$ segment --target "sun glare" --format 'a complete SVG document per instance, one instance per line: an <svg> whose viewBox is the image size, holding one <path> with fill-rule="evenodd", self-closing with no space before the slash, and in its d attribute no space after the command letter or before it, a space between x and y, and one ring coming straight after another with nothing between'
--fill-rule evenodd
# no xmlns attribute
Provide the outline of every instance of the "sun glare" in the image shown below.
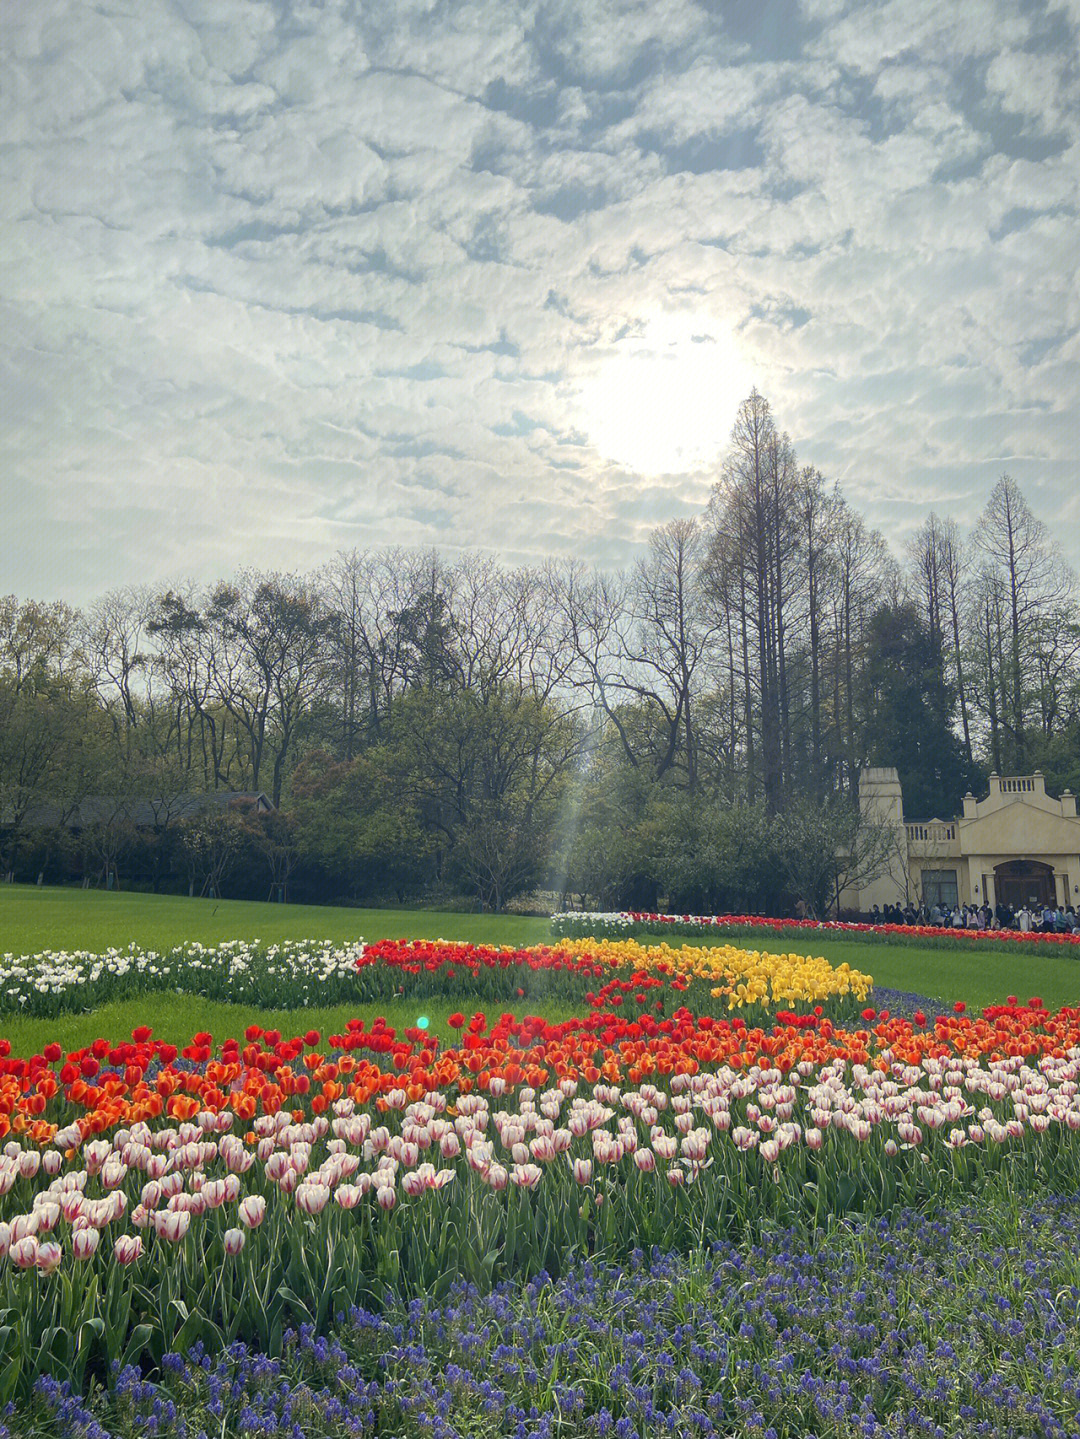
<svg viewBox="0 0 1080 1439"><path fill-rule="evenodd" d="M582 388L585 429L602 456L641 474L684 473L710 465L726 447L738 406L752 388L752 377L726 326L712 321L679 316L651 319L643 334L619 341L594 380Z"/></svg>

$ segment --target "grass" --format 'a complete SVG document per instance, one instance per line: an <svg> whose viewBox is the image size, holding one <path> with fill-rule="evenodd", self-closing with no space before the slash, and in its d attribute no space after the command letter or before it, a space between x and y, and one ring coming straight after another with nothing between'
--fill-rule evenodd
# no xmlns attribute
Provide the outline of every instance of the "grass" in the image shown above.
<svg viewBox="0 0 1080 1439"><path fill-rule="evenodd" d="M527 945L551 939L548 920L506 915L498 916L421 910L363 909L295 905L47 887L0 885L0 953L29 954L48 949L79 949L95 952L132 943L160 950L190 939L209 944L228 939L329 939L342 942L407 937Z"/></svg>

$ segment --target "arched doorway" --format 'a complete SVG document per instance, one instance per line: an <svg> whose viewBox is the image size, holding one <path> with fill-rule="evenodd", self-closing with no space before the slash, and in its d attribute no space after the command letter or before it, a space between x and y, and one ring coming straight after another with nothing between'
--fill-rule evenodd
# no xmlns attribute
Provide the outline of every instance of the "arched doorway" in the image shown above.
<svg viewBox="0 0 1080 1439"><path fill-rule="evenodd" d="M1015 910L1025 905L1037 905L1041 908L1056 903L1053 866L1040 862L1031 860L1013 860L995 866L994 873L995 893L997 901Z"/></svg>

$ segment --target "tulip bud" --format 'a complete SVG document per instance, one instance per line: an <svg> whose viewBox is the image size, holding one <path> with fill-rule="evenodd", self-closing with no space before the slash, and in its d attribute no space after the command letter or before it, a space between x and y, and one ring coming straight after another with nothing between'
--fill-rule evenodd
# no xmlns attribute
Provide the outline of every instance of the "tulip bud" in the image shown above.
<svg viewBox="0 0 1080 1439"><path fill-rule="evenodd" d="M303 1182L296 1190L296 1202L298 1206L305 1214L313 1216L321 1213L329 1202L332 1193L328 1186L312 1182Z"/></svg>
<svg viewBox="0 0 1080 1439"><path fill-rule="evenodd" d="M34 1267L37 1259L38 1243L36 1237L30 1233L11 1243L8 1253L9 1260L17 1267L21 1269L29 1269Z"/></svg>
<svg viewBox="0 0 1080 1439"><path fill-rule="evenodd" d="M396 1190L390 1186L380 1186L376 1192L376 1200L380 1208L387 1211L391 1210L396 1203Z"/></svg>
<svg viewBox="0 0 1080 1439"><path fill-rule="evenodd" d="M572 1158L571 1167L574 1180L579 1184L584 1185L590 1182L592 1175L592 1161L586 1158Z"/></svg>
<svg viewBox="0 0 1080 1439"><path fill-rule="evenodd" d="M523 1189L535 1189L541 1179L543 1171L536 1165L529 1163L514 1165L510 1176L516 1187Z"/></svg>
<svg viewBox="0 0 1080 1439"><path fill-rule="evenodd" d="M25 1179L31 1179L36 1176L41 1164L41 1154L36 1151L22 1151L18 1158L18 1170L21 1177Z"/></svg>
<svg viewBox="0 0 1080 1439"><path fill-rule="evenodd" d="M219 1208L225 1203L227 1196L225 1179L218 1178L206 1181L201 1188L201 1195L209 1208Z"/></svg>
<svg viewBox="0 0 1080 1439"><path fill-rule="evenodd" d="M117 1237L114 1247L114 1260L121 1265L128 1265L133 1263L141 1257L144 1251L143 1242L141 1236L124 1234Z"/></svg>
<svg viewBox="0 0 1080 1439"><path fill-rule="evenodd" d="M56 1176L62 1168L64 1163L64 1155L56 1150L49 1150L42 1155L42 1165L46 1173L50 1177Z"/></svg>
<svg viewBox="0 0 1080 1439"><path fill-rule="evenodd" d="M92 1227L74 1231L72 1238L72 1251L76 1260L83 1261L89 1260L98 1249L100 1242L100 1232Z"/></svg>
<svg viewBox="0 0 1080 1439"><path fill-rule="evenodd" d="M53 1272L59 1267L62 1260L62 1248L57 1242L49 1241L38 1245L36 1260L36 1266L43 1273L48 1274Z"/></svg>
<svg viewBox="0 0 1080 1439"><path fill-rule="evenodd" d="M248 1228L253 1229L262 1224L266 1211L266 1201L263 1196L256 1194L246 1196L239 1204L238 1215L242 1223Z"/></svg>
<svg viewBox="0 0 1080 1439"><path fill-rule="evenodd" d="M10 1237L12 1247L23 1238L36 1235L39 1225L39 1219L36 1213L17 1215L11 1222Z"/></svg>
<svg viewBox="0 0 1080 1439"><path fill-rule="evenodd" d="M243 1229L231 1228L224 1232L223 1241L226 1254L233 1257L239 1254L243 1248L246 1241L246 1235Z"/></svg>
<svg viewBox="0 0 1080 1439"><path fill-rule="evenodd" d="M34 1211L38 1217L38 1233L48 1233L55 1229L61 1217L61 1209L59 1204L46 1200L42 1200L39 1195L35 1200Z"/></svg>
<svg viewBox="0 0 1080 1439"><path fill-rule="evenodd" d="M191 1215L188 1211L180 1210L155 1215L155 1227L159 1236L174 1244L181 1244L190 1229Z"/></svg>

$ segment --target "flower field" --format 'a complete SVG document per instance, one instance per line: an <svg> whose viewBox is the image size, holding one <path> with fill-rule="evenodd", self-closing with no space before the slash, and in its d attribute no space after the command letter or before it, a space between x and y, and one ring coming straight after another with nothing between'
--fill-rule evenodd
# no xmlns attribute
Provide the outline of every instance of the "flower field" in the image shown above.
<svg viewBox="0 0 1080 1439"><path fill-rule="evenodd" d="M1004 951L1026 948L1051 948L1080 955L1080 934L1008 930L978 930L924 925L870 924L833 920L774 918L762 915L687 915L626 911L597 913L568 911L553 915L550 923L555 938L600 937L615 939L663 934L692 937L710 933L739 938L759 938L772 935L804 939L815 933L833 938L846 936L883 943L908 944L914 942L936 948L973 948Z"/></svg>
<svg viewBox="0 0 1080 1439"><path fill-rule="evenodd" d="M699 1008L761 1007L765 1015L778 1000L865 999L873 980L843 964L835 969L822 959L793 954L777 956L730 946L673 949L665 944L644 946L631 939L594 941L566 940L555 945L515 948L444 942L385 940L373 945L299 941L270 946L235 941L212 947L191 943L164 954L132 948L100 954L62 952L0 958L0 1011L46 1017L93 1008L113 1000L169 990L260 1006L383 1002L406 991L416 1001L468 992L482 1002L523 1004L548 999L568 1000L585 1007L623 1004L623 997L649 991L686 996L691 990Z"/></svg>
<svg viewBox="0 0 1080 1439"><path fill-rule="evenodd" d="M436 1434L448 1436L646 1434L1079 1433L1076 1263L1052 1236L1080 1219L1061 1196L1080 1195L1080 1011L1013 997L978 1014L872 1008L869 976L800 955L635 943L624 938L518 949L394 941L367 946L221 946L215 965L191 947L193 984L226 969L240 985L352 986L358 1001L400 992L507 996L507 1009L453 1012L444 1033L353 1019L337 1033L283 1033L252 1024L236 1038L199 1033L181 1048L156 1040L149 1021L126 1038L17 1056L0 1040L0 1402L15 1403L12 1434L46 1436ZM78 972L93 986L130 983L161 960L50 955L8 963L9 990L23 983L63 1013L78 1000ZM525 1011L521 994L580 996L581 1016L557 1023ZM1034 1358L1048 1333L1064 1336L1051 1359Z"/></svg>
<svg viewBox="0 0 1080 1439"><path fill-rule="evenodd" d="M1075 1434L1080 1341L1072 1316L1080 1293L1080 1204L1045 1199L1015 1212L963 1207L941 1219L903 1211L890 1223L809 1236L788 1230L772 1235L750 1252L721 1241L692 1258L633 1256L619 1267L587 1262L556 1283L506 1283L487 1294L462 1285L441 1300L391 1304L378 1313L353 1305L319 1334L306 1325L288 1333L273 1359L244 1343L212 1356L199 1344L166 1360L160 1380L147 1383L133 1365L118 1374L112 1433L127 1435L171 1434L185 1417L188 1435L303 1435L308 1439L380 1434L415 1439L430 1435L622 1436L815 1436L980 1435L992 1439ZM60 1433L95 1432L96 1414L56 1381L43 1384L40 1403Z"/></svg>

